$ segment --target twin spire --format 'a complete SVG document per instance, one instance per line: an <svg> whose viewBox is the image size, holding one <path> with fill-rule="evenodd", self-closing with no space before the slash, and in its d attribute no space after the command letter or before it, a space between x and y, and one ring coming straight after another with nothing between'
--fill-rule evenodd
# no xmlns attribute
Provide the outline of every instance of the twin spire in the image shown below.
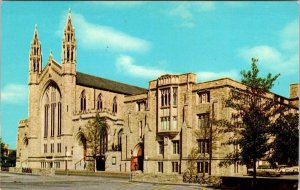
<svg viewBox="0 0 300 190"><path fill-rule="evenodd" d="M64 34L62 42L62 64L76 64L76 44L75 33L74 29L72 25L71 14L71 10L69 9L68 13L66 26L64 30ZM31 48L29 57L30 65L30 72L37 73L41 73L42 69L42 59L41 48L41 44L38 38L38 29L36 24L35 26L32 43L31 44ZM49 61L51 59L52 61L53 57L52 52L51 50L49 57Z"/></svg>

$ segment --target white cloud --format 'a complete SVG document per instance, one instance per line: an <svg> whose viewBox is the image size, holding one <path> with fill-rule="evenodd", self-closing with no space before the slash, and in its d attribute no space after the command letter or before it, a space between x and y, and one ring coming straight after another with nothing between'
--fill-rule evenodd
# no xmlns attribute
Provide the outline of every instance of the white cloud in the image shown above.
<svg viewBox="0 0 300 190"><path fill-rule="evenodd" d="M168 14L174 16L179 17L181 21L182 22L177 25L179 26L189 28L193 28L195 25L194 16L195 12L207 12L212 11L216 9L215 4L214 2L191 2L189 3L183 2L176 4L176 6L168 10Z"/></svg>
<svg viewBox="0 0 300 190"><path fill-rule="evenodd" d="M206 12L210 11L214 11L216 9L215 2L211 2L205 1L207 2L195 2L196 4L196 9L198 9L200 11L206 11Z"/></svg>
<svg viewBox="0 0 300 190"><path fill-rule="evenodd" d="M169 14L172 15L178 16L183 19L189 19L193 18L193 16L190 9L190 5L186 3L180 3L180 4L172 9L170 9Z"/></svg>
<svg viewBox="0 0 300 190"><path fill-rule="evenodd" d="M262 46L258 46L250 48L242 48L240 51L240 55L247 60L251 60L251 58L257 58L261 61L258 62L262 62L265 64L269 64L269 65L280 62L282 57L281 53L277 50L276 49L266 45L260 45Z"/></svg>
<svg viewBox="0 0 300 190"><path fill-rule="evenodd" d="M293 21L283 28L283 29L280 33L281 40L281 44L283 48L289 50L293 50L298 51L299 47L299 21L296 19Z"/></svg>
<svg viewBox="0 0 300 190"><path fill-rule="evenodd" d="M203 81L217 79L225 77L228 77L234 79L238 79L239 74L238 72L234 70L229 70L231 71L223 72L197 72L196 75L197 73L197 78L199 81Z"/></svg>
<svg viewBox="0 0 300 190"><path fill-rule="evenodd" d="M260 59L259 60L258 64L261 64L262 66L275 72L283 73L288 74L293 74L298 73L299 65L299 57L298 53L299 47L299 25L296 19L285 26L279 33L279 38L280 36L279 43L279 48L275 48L268 45L262 45L253 47L249 47L243 48L239 50L239 55L249 62L252 57Z"/></svg>
<svg viewBox="0 0 300 190"><path fill-rule="evenodd" d="M252 57L253 58L258 58L259 62L258 63L262 65L264 67L276 72L284 72L289 74L298 72L298 66L299 60L298 55L294 53L292 54L283 54L276 49L272 47L265 45L261 46L258 46L250 48L244 48L239 51L239 55L245 59L246 61L250 61Z"/></svg>
<svg viewBox="0 0 300 190"><path fill-rule="evenodd" d="M147 41L137 37L131 36L123 32L117 30L111 27L90 23L80 14L76 13L72 13L72 20L75 30L76 36L80 43L84 48L96 50L103 50L105 49L109 51L124 52L145 52L149 50L152 45ZM63 29L61 29L65 27L66 19L65 16L60 26L60 28L57 32L58 35L62 36Z"/></svg>
<svg viewBox="0 0 300 190"><path fill-rule="evenodd" d="M121 72L126 73L130 75L139 77L143 78L152 79L158 78L160 76L164 74L165 74L169 73L163 70L154 68L146 67L134 64L134 59L131 57L127 55L122 55L117 58L116 63L117 69Z"/></svg>
<svg viewBox="0 0 300 190"><path fill-rule="evenodd" d="M1 102L5 103L16 104L23 104L27 102L28 98L28 89L26 85L14 84L9 84L5 86L4 87L1 91Z"/></svg>

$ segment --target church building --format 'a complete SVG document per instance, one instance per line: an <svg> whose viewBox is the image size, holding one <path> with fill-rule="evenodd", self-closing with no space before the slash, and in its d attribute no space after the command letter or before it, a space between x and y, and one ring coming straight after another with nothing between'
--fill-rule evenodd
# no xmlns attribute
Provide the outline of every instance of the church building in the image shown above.
<svg viewBox="0 0 300 190"><path fill-rule="evenodd" d="M131 170L138 170L148 173L181 173L186 170L191 151L196 147L201 156L196 160L197 172L215 175L231 175L245 173L246 167L235 164L226 168L221 168L217 165L224 159L227 153L238 148L224 143L228 136L224 136L215 143L212 150L211 145L211 138L208 134L209 129L215 127L209 120L216 119L233 119L233 111L225 106L224 100L229 97L230 89L245 89L246 86L229 78L224 78L205 82L197 83L195 74L187 73L176 75L164 75L150 81L147 89L79 72L76 68L77 62L76 39L71 17L71 12L69 11L62 41L62 62L55 61L51 52L46 65L42 67L42 51L37 28L35 26L29 57L29 96L28 118L24 120L19 121L17 139L17 167L68 169L75 170L86 170L88 161L83 148L76 139L76 133L99 113L100 118L105 118L106 126L105 132L101 138L101 153L97 158L96 169L100 171L127 172ZM290 85L291 96L287 98L271 93L266 94L271 99L278 99L282 104L298 106L298 84ZM201 137L195 135L195 131L206 131Z"/></svg>

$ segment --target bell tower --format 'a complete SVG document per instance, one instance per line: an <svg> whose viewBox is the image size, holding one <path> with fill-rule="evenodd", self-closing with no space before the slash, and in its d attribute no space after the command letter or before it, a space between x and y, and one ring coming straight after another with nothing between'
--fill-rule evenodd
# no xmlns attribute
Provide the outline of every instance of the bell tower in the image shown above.
<svg viewBox="0 0 300 190"><path fill-rule="evenodd" d="M38 38L37 24L35 27L33 38L29 55L29 83L34 84L32 83L37 83L38 77L40 73L41 75L42 69L42 57L41 48L41 44Z"/></svg>
<svg viewBox="0 0 300 190"><path fill-rule="evenodd" d="M75 31L72 25L71 16L71 10L69 9L66 26L64 30L64 34L62 42L62 57L63 73L65 74L76 75L76 46Z"/></svg>

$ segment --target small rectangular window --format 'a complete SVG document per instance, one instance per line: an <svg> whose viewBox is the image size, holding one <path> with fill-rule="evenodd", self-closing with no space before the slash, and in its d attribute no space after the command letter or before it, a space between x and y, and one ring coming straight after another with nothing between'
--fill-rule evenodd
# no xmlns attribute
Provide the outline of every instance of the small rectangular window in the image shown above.
<svg viewBox="0 0 300 190"><path fill-rule="evenodd" d="M209 113L205 113L207 114L201 114L197 115L198 119L198 129L202 129L210 127L209 126Z"/></svg>
<svg viewBox="0 0 300 190"><path fill-rule="evenodd" d="M173 154L179 154L179 141L173 141Z"/></svg>
<svg viewBox="0 0 300 190"><path fill-rule="evenodd" d="M209 103L210 101L210 93L208 92L199 92L198 94L199 104L205 103Z"/></svg>
<svg viewBox="0 0 300 190"><path fill-rule="evenodd" d="M199 153L209 153L209 139L200 139L196 140L198 141L198 147Z"/></svg>
<svg viewBox="0 0 300 190"><path fill-rule="evenodd" d="M158 162L158 172L164 173L163 172L163 162Z"/></svg>
<svg viewBox="0 0 300 190"><path fill-rule="evenodd" d="M209 171L209 163L207 162L197 162L197 173L208 173Z"/></svg>
<svg viewBox="0 0 300 190"><path fill-rule="evenodd" d="M158 144L159 148L158 146L159 150L159 154L164 154L164 142L163 141L159 141Z"/></svg>
<svg viewBox="0 0 300 190"><path fill-rule="evenodd" d="M176 106L177 104L178 93L178 89L179 88L175 87L173 89L173 106Z"/></svg>
<svg viewBox="0 0 300 190"><path fill-rule="evenodd" d="M114 155L112 158L112 165L116 165L116 157Z"/></svg>
<svg viewBox="0 0 300 190"><path fill-rule="evenodd" d="M179 169L179 165L178 162L172 162L172 172L174 172L178 173Z"/></svg>

